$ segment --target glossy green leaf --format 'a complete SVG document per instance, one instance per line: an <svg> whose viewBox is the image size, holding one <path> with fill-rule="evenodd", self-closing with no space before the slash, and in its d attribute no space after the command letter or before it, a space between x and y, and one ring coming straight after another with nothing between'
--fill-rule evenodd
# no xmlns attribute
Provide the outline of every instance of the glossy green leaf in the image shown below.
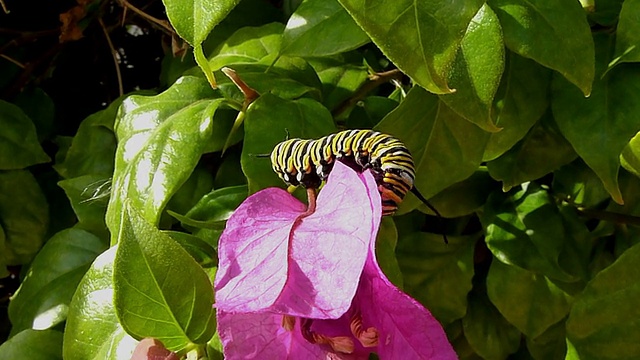
<svg viewBox="0 0 640 360"><path fill-rule="evenodd" d="M117 360L130 357L137 342L136 340L127 335L118 321L113 302L113 264L117 249L117 245L98 256L82 279L69 307L68 319L65 327L63 351L65 360Z"/></svg>
<svg viewBox="0 0 640 360"><path fill-rule="evenodd" d="M581 90L584 95L590 95L594 78L594 62L594 46L589 25L584 11L577 1L535 0L524 2L517 0L493 0L488 3L499 17L502 27L506 46L512 51L522 56L530 58L547 67L557 71Z"/></svg>
<svg viewBox="0 0 640 360"><path fill-rule="evenodd" d="M533 183L528 183L519 190L506 195L500 192L493 193L489 198L480 219L485 229L487 246L498 259L506 264L513 265L563 281L576 281L575 277L565 271L559 264L559 259L566 242L565 238L570 236L564 225L554 202L546 191Z"/></svg>
<svg viewBox="0 0 640 360"><path fill-rule="evenodd" d="M114 121L115 121L118 109L124 98L124 96L113 102L105 109L90 115L82 121L62 163L57 162L54 167L58 172L62 176L69 179L91 174L106 177L112 176L114 166L113 161L116 150L116 137L113 131Z"/></svg>
<svg viewBox="0 0 640 360"><path fill-rule="evenodd" d="M323 103L327 108L333 111L344 101L351 97L356 90L367 80L367 69L362 63L362 57L357 55L352 55L352 53L334 56L312 59L309 60L311 65L317 73L322 83Z"/></svg>
<svg viewBox="0 0 640 360"><path fill-rule="evenodd" d="M519 142L509 150L498 158L487 163L487 167L492 177L503 182L503 190L507 191L513 187L525 182L540 178L549 173L574 160L577 156L571 145L559 132L549 113L530 130L528 134Z"/></svg>
<svg viewBox="0 0 640 360"><path fill-rule="evenodd" d="M177 0L163 0L168 18L176 31L183 39L193 46L198 45L203 42L213 27L222 21L226 16L235 6L240 0L191 0L187 1Z"/></svg>
<svg viewBox="0 0 640 360"><path fill-rule="evenodd" d="M30 172L23 170L12 170L10 171L0 171L0 223L4 231L5 246L3 251L0 255L0 263L12 265L26 264L30 262L43 244L49 221L48 204L37 182Z"/></svg>
<svg viewBox="0 0 640 360"><path fill-rule="evenodd" d="M640 62L640 0L625 0L619 15L619 21L617 26L615 52L614 59L609 66L613 66L619 63L628 62Z"/></svg>
<svg viewBox="0 0 640 360"><path fill-rule="evenodd" d="M219 99L211 99L212 91L206 82L201 78L183 77L170 88L158 96L131 96L123 102L121 114L116 125L116 130L119 141L115 162L115 168L112 182L113 186L106 219L107 224L112 233L112 241L119 231L120 220L124 202L127 198L133 207L142 213L145 219L154 224L158 222L161 211L170 198L188 178L197 163L211 136L212 119L215 112L223 101Z"/></svg>
<svg viewBox="0 0 640 360"><path fill-rule="evenodd" d="M481 167L468 178L450 186L433 197L429 201L438 211L444 218L453 218L471 214L480 208L486 201L490 193L500 188L499 183L493 180L485 167ZM432 214L431 210L428 209L426 205L421 205L419 209L425 213Z"/></svg>
<svg viewBox="0 0 640 360"><path fill-rule="evenodd" d="M203 344L210 340L215 331L215 311L212 306L213 302L213 287L205 272L185 250L168 236L162 233L145 220L135 209L126 206L119 238L119 243L114 266L114 300L118 317L123 328L135 338L153 337L161 341L169 350L177 351L190 347L194 344Z"/></svg>
<svg viewBox="0 0 640 360"><path fill-rule="evenodd" d="M380 226L376 241L376 259L384 273L391 282L399 288L403 288L403 276L397 260L395 250L397 245L398 237L397 229L391 217L383 217Z"/></svg>
<svg viewBox="0 0 640 360"><path fill-rule="evenodd" d="M637 97L640 92L640 69L632 65L623 64L613 69L594 83L593 92L589 98L585 98L562 78L555 76L552 82L552 110L557 123L563 135L572 145L578 154L601 179L614 200L619 203L623 202L618 186L617 178L620 165L619 157L623 149L640 129L640 118L635 114L640 114L640 102ZM612 46L612 38L603 34L597 34L595 38L597 53L597 73L601 75L607 64Z"/></svg>
<svg viewBox="0 0 640 360"><path fill-rule="evenodd" d="M317 57L331 55L355 49L369 42L369 37L353 20L337 0L307 0L302 2L289 19L282 36L282 47L280 51L282 55Z"/></svg>
<svg viewBox="0 0 640 360"><path fill-rule="evenodd" d="M497 91L504 68L504 47L501 28L497 16L488 5L484 4L470 22L459 48L449 76L449 85L457 90L452 94L440 95L440 99L461 116L487 131L494 132L500 130L492 121L491 111L493 99Z"/></svg>
<svg viewBox="0 0 640 360"><path fill-rule="evenodd" d="M79 177L61 181L58 184L65 192L78 219L77 227L92 232L97 235L106 235L108 231L105 221L105 216L111 188L111 182L109 178L105 178L100 175L86 175Z"/></svg>
<svg viewBox="0 0 640 360"><path fill-rule="evenodd" d="M609 199L609 195L597 175L582 161L578 159L554 172L554 176L552 186L555 192L560 195L565 197L570 201L578 205L586 207L594 207L606 200Z"/></svg>
<svg viewBox="0 0 640 360"><path fill-rule="evenodd" d="M529 130L543 115L549 104L548 93L551 71L531 60L510 52L508 54L503 77L495 99L495 107L494 111L496 126L503 129L498 132L492 133L485 149L484 160L489 161L494 159L501 155L513 146L525 136Z"/></svg>
<svg viewBox="0 0 640 360"><path fill-rule="evenodd" d="M614 359L637 359L640 355L640 344L637 340L640 336L640 309L637 305L637 300L640 296L640 269L638 265L640 258L640 244L632 247L619 257L613 264L596 275L587 286L582 294L576 299L567 322L567 338L572 343L580 358L584 360L609 358Z"/></svg>
<svg viewBox="0 0 640 360"><path fill-rule="evenodd" d="M48 162L50 159L39 144L35 127L31 119L17 106L0 99L0 127L2 130L0 133L0 170L10 170L21 169L36 164Z"/></svg>
<svg viewBox="0 0 640 360"><path fill-rule="evenodd" d="M520 345L521 334L517 329L506 320L484 294L482 294L478 291L473 291L469 297L469 304L467 315L462 319L462 323L465 336L472 348L484 359L505 359L508 355L516 352Z"/></svg>
<svg viewBox="0 0 640 360"><path fill-rule="evenodd" d="M53 330L33 330L29 329L21 332L0 345L0 358L5 359L18 359L41 360L62 360L62 343L63 335L61 332Z"/></svg>
<svg viewBox="0 0 640 360"><path fill-rule="evenodd" d="M182 232L174 231L163 231L163 233L169 236L190 254L199 265L206 268L217 266L218 261L216 249L209 243L193 235Z"/></svg>
<svg viewBox="0 0 640 360"><path fill-rule="evenodd" d="M257 27L245 27L238 30L232 35L217 49L211 54L209 62L210 66L213 70L217 70L223 67L233 64L239 64L256 63L266 65L270 65L276 58L281 45L282 37L284 26L279 23L271 23Z"/></svg>
<svg viewBox="0 0 640 360"><path fill-rule="evenodd" d="M447 83L449 73L462 39L469 23L484 2L479 0L459 1L411 1L407 0L382 2L366 2L355 0L339 0L344 7L371 39L394 64L421 86L434 93L444 94L453 91Z"/></svg>
<svg viewBox="0 0 640 360"><path fill-rule="evenodd" d="M86 231L72 228L58 233L48 240L31 264L29 270L20 287L13 297L9 307L9 316L13 325L11 333L15 334L26 329L42 330L51 328L65 320L67 316L69 304L78 284L92 262L100 253L106 249L106 244L97 237Z"/></svg>
<svg viewBox="0 0 640 360"><path fill-rule="evenodd" d="M400 236L396 250L398 261L403 274L405 291L426 306L441 323L448 324L464 316L467 308L467 295L472 286L471 281L474 274L473 259L474 246L477 236L455 237L449 237L449 244L445 244L441 235L418 232L411 232Z"/></svg>
<svg viewBox="0 0 640 360"><path fill-rule="evenodd" d="M270 94L265 94L255 101L248 109L244 127L245 131L245 140L243 148L241 161L243 170L248 180L249 195L267 187L276 186L283 187L285 185L272 170L269 158L262 158L254 156L260 154L270 154L276 144L285 140L288 131L290 138L298 138L313 139L333 133L336 129L329 111L319 103L313 100L304 98L299 100L285 100Z"/></svg>
<svg viewBox="0 0 640 360"><path fill-rule="evenodd" d="M201 198L184 216L197 221L216 223L215 222L225 221L232 215L235 210L246 198L248 194L248 189L246 185L228 187L212 191Z"/></svg>
<svg viewBox="0 0 640 360"><path fill-rule="evenodd" d="M487 293L490 299L504 317L520 331L530 338L538 337L554 324L564 318L569 312L571 298L544 276L495 260L491 264L487 279Z"/></svg>
<svg viewBox="0 0 640 360"><path fill-rule="evenodd" d="M413 87L403 102L374 128L384 133L392 134L402 140L412 153L416 169L416 180L414 185L427 199L451 185L463 180L470 176L479 166L489 134L461 117L434 96L419 87ZM401 205L400 214L415 207L420 203L410 195Z"/></svg>

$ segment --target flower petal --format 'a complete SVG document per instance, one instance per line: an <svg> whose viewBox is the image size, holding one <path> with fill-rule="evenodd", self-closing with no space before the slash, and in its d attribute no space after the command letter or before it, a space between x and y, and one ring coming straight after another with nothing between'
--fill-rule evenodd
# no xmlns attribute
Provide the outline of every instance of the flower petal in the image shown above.
<svg viewBox="0 0 640 360"><path fill-rule="evenodd" d="M272 310L290 315L317 319L338 318L348 310L356 291L369 248L374 240L378 230L381 213L380 199L374 179L369 171L359 174L340 162L336 162L327 183L319 194L315 213L305 218L294 228L291 246L289 269L289 278L282 294L274 306ZM376 200L371 200L371 189ZM377 207L377 213L374 207L372 201Z"/></svg>
<svg viewBox="0 0 640 360"><path fill-rule="evenodd" d="M310 343L302 337L298 319L293 329L285 330L282 326L283 315L270 313L254 313L232 314L217 310L219 335L223 346L225 359L327 359L327 351L319 346Z"/></svg>
<svg viewBox="0 0 640 360"><path fill-rule="evenodd" d="M219 242L219 269L215 279L216 305L218 309L236 312L258 311L270 307L274 303L282 291L287 280L290 231L297 217L305 210L305 206L284 190L277 188L268 188L250 196L238 208L230 218Z"/></svg>
<svg viewBox="0 0 640 360"><path fill-rule="evenodd" d="M457 355L450 344L442 327L426 308L393 285L382 272L375 259L375 252L373 247L369 253L358 291L354 300L354 305L361 310L364 327L374 326L379 332L379 343L376 351L380 359L432 359L442 360L457 359Z"/></svg>

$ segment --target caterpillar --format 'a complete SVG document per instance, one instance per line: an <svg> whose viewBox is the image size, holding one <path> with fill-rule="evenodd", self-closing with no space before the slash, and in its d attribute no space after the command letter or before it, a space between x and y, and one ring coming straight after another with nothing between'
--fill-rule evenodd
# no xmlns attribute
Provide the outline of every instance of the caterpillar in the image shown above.
<svg viewBox="0 0 640 360"><path fill-rule="evenodd" d="M438 211L414 188L415 170L413 159L407 147L399 140L392 136L371 130L346 130L318 139L288 139L276 145L270 155L273 170L287 185L308 188L318 188L327 178L333 167L335 161L340 161L357 171L361 172L370 169L378 186L382 202L382 216L393 215L404 198L407 192L411 191L440 218Z"/></svg>

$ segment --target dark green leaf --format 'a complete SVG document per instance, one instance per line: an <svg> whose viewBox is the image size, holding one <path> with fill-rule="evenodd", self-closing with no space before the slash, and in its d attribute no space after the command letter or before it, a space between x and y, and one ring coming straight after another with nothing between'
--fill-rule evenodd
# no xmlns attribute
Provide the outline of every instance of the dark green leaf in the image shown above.
<svg viewBox="0 0 640 360"><path fill-rule="evenodd" d="M20 107L24 112L34 123L39 140L41 141L50 137L54 130L55 105L53 101L45 91L38 87L23 90L15 99L14 104Z"/></svg>
<svg viewBox="0 0 640 360"><path fill-rule="evenodd" d="M396 227L391 217L383 217L380 226L376 241L376 259L387 278L396 286L401 289L403 288L403 276L396 257L395 251L398 239L398 235Z"/></svg>
<svg viewBox="0 0 640 360"><path fill-rule="evenodd" d="M217 266L218 260L216 250L210 244L195 236L183 232L173 231L163 231L163 233L169 236L189 253L200 266L205 267L210 267Z"/></svg>
<svg viewBox="0 0 640 360"><path fill-rule="evenodd" d="M81 279L96 256L106 249L106 244L95 236L83 230L73 228L57 233L48 241L34 259L24 280L10 303L9 314L12 324L12 333L15 334L23 330L31 328L41 330L48 329L66 320L70 301Z"/></svg>
<svg viewBox="0 0 640 360"><path fill-rule="evenodd" d="M564 358L568 360L573 358L568 356L567 351L565 324L564 319L553 325L541 335L535 338L527 338L527 348L531 354L532 357L537 360L554 359L560 359Z"/></svg>
<svg viewBox="0 0 640 360"><path fill-rule="evenodd" d="M112 240L119 231L123 202L128 199L131 205L142 212L145 219L155 225L158 221L162 210L169 199L187 179L197 163L211 136L212 120L214 114L223 101L219 99L211 99L212 93L208 83L201 78L184 77L160 95L148 97L132 96L123 102L121 115L119 116L116 128L119 141L115 162L112 194L107 212L106 222L112 233Z"/></svg>
<svg viewBox="0 0 640 360"><path fill-rule="evenodd" d="M485 149L484 160L489 161L494 159L501 155L523 138L536 121L542 117L549 104L548 93L551 71L531 60L520 56L512 52L508 52L505 70L495 101L496 126L503 128L498 132L492 133Z"/></svg>
<svg viewBox="0 0 640 360"><path fill-rule="evenodd" d="M61 181L57 184L64 190L79 221L78 227L89 231L101 236L109 234L105 221L105 216L111 188L111 181L99 175L86 175L75 178Z"/></svg>
<svg viewBox="0 0 640 360"><path fill-rule="evenodd" d="M469 306L466 316L462 319L462 323L465 335L472 348L484 359L505 359L508 355L516 352L520 345L521 334L517 329L506 320L484 294L482 294L478 291L473 291L469 297Z"/></svg>
<svg viewBox="0 0 640 360"><path fill-rule="evenodd" d="M471 214L481 207L486 201L491 192L499 189L499 184L492 179L485 167L481 167L476 171L470 177L460 182L450 186L433 197L429 201L438 211L444 218L453 218ZM422 205L419 209L424 212L431 214L426 205Z"/></svg>
<svg viewBox="0 0 640 360"><path fill-rule="evenodd" d="M534 0L524 2L517 0L493 0L488 2L498 16L503 30L505 44L509 49L522 56L530 58L547 67L557 71L578 87L587 96L591 93L592 83L594 79L594 44L592 40L590 28L584 11L578 1Z"/></svg>
<svg viewBox="0 0 640 360"><path fill-rule="evenodd" d="M312 139L327 135L336 131L331 115L328 110L319 103L313 100L304 98L299 100L285 100L270 94L265 94L255 101L248 109L245 124L245 139L241 161L243 170L248 180L249 192L251 194L266 187L277 186L283 187L284 184L273 171L269 159L254 157L259 154L270 154L276 144L285 140L288 131L291 138L301 138Z"/></svg>
<svg viewBox="0 0 640 360"><path fill-rule="evenodd" d="M609 358L614 359L637 359L640 355L640 344L637 340L640 336L640 309L637 305L637 300L640 296L640 269L637 265L640 261L640 243L626 251L616 262L596 275L583 292L576 300L572 308L567 324L567 338L575 348L580 359L584 360Z"/></svg>
<svg viewBox="0 0 640 360"><path fill-rule="evenodd" d="M587 10L589 16L589 20L593 21L601 25L609 27L614 26L618 21L619 16L621 9L624 0L598 0L596 5L594 0L582 0L581 2L591 3L592 7L584 9Z"/></svg>
<svg viewBox="0 0 640 360"><path fill-rule="evenodd" d="M452 94L440 95L440 99L461 116L488 131L495 132L500 129L492 122L491 110L493 100L499 85L504 68L504 47L500 25L497 16L488 5L484 4L469 24L458 51L449 76L449 85L457 90Z"/></svg>
<svg viewBox="0 0 640 360"><path fill-rule="evenodd" d="M264 65L269 65L276 59L280 46L284 26L279 23L272 23L257 27L247 27L239 29L232 35L217 49L211 54L209 63L212 70L217 70L232 64L239 64L256 63Z"/></svg>
<svg viewBox="0 0 640 360"><path fill-rule="evenodd" d="M362 63L362 56L353 56L349 53L329 58L318 58L309 60L311 65L317 73L322 83L323 103L327 108L333 111L344 101L351 97L356 90L367 80L367 69Z"/></svg>
<svg viewBox="0 0 640 360"><path fill-rule="evenodd" d="M185 216L194 220L206 222L219 222L227 220L235 210L246 198L248 193L248 189L246 185L239 185L241 186L228 187L212 191L204 196L187 212Z"/></svg>
<svg viewBox="0 0 640 360"><path fill-rule="evenodd" d="M221 22L240 0L191 0L187 1L177 0L163 0L168 18L178 34L191 45L195 46L203 42L214 26Z"/></svg>
<svg viewBox="0 0 640 360"><path fill-rule="evenodd" d="M4 230L5 248L0 255L0 263L11 265L28 264L43 244L49 221L48 204L37 182L30 172L23 170L13 170L11 171L0 171L0 224Z"/></svg>
<svg viewBox="0 0 640 360"><path fill-rule="evenodd" d="M137 342L126 333L118 322L113 301L113 265L117 248L117 244L97 257L82 279L69 307L68 319L65 327L63 352L65 360L118 360L131 354Z"/></svg>
<svg viewBox="0 0 640 360"><path fill-rule="evenodd" d="M492 177L503 182L503 190L507 191L513 187L525 182L540 178L549 173L574 160L577 156L571 145L559 132L549 113L530 130L526 136L512 148L498 158L487 163L487 167Z"/></svg>
<svg viewBox="0 0 640 360"><path fill-rule="evenodd" d="M578 154L595 172L601 179L614 200L619 203L623 202L618 186L617 176L620 165L620 154L629 141L640 129L640 101L636 100L640 92L640 68L624 64L615 68L594 83L593 92L589 98L585 98L561 77L555 76L552 82L552 107L555 119L563 135L572 145ZM598 33L595 38L597 53L597 73L601 74L606 66L612 46L612 38Z"/></svg>
<svg viewBox="0 0 640 360"><path fill-rule="evenodd" d="M447 83L449 73L462 39L469 23L484 2L479 0L459 1L413 1L407 0L380 2L365 2L354 0L338 0L373 41L394 64L421 86L432 92L442 94L452 92Z"/></svg>
<svg viewBox="0 0 640 360"><path fill-rule="evenodd" d="M640 0L626 0L622 5L619 21L617 26L615 52L614 59L609 66L611 67L618 63L627 62L640 62Z"/></svg>
<svg viewBox="0 0 640 360"><path fill-rule="evenodd" d="M399 264L403 274L405 291L426 306L441 323L448 324L463 317L467 308L467 295L472 286L471 281L474 274L473 265L473 255L476 236L458 237L449 237L449 244L444 243L441 235L418 232L412 232L400 236L396 251Z"/></svg>
<svg viewBox="0 0 640 360"><path fill-rule="evenodd" d="M153 337L161 341L169 350L176 351L182 350L194 343L203 344L210 340L215 331L215 322L213 305L213 287L205 272L185 250L168 236L160 232L150 224L133 208L125 206L121 230L119 234L119 243L114 266L114 300L118 317L124 329L135 338Z"/></svg>
<svg viewBox="0 0 640 360"><path fill-rule="evenodd" d="M536 338L567 315L570 309L571 297L552 283L544 276L511 265L507 265L495 259L491 264L487 279L487 294L492 302L506 319L523 333L530 338Z"/></svg>
<svg viewBox="0 0 640 360"><path fill-rule="evenodd" d="M592 170L582 161L578 159L554 172L552 187L557 194L564 196L570 201L578 205L586 207L594 207L606 200L609 199L609 195L604 187L602 182Z"/></svg>
<svg viewBox="0 0 640 360"><path fill-rule="evenodd" d="M115 121L118 109L124 97L122 97L113 102L105 109L90 115L82 121L74 138L70 147L67 152L63 162L58 162L54 167L64 178L74 178L86 175L101 175L108 178L112 175L114 166L113 161L116 150L116 137L113 131L114 121Z"/></svg>
<svg viewBox="0 0 640 360"><path fill-rule="evenodd" d="M369 96L362 101L358 101L349 114L349 118L345 121L348 128L370 128L374 127L389 113L396 108L399 104L397 101L389 98L378 96Z"/></svg>
<svg viewBox="0 0 640 360"><path fill-rule="evenodd" d="M2 130L0 133L0 170L12 170L21 169L36 164L49 162L50 158L44 151L40 145L37 138L35 126L29 117L17 106L0 99L0 127Z"/></svg>
<svg viewBox="0 0 640 360"><path fill-rule="evenodd" d="M212 190L213 184L213 179L211 174L207 169L200 167L196 167L184 184L181 186L171 199L167 205L167 209L179 213L186 213L190 209L205 195Z"/></svg>
<svg viewBox="0 0 640 360"><path fill-rule="evenodd" d="M51 360L62 360L62 345L63 335L61 332L53 330L34 330L28 329L19 333L7 341L0 345L0 358L5 359Z"/></svg>
<svg viewBox="0 0 640 360"><path fill-rule="evenodd" d="M315 57L332 55L354 49L369 42L369 37L353 20L337 0L305 0L290 17L282 37L282 47L280 53L284 55Z"/></svg>
<svg viewBox="0 0 640 360"><path fill-rule="evenodd" d="M413 185L428 199L449 186L461 181L470 176L479 166L489 134L456 114L435 96L416 86L412 88L404 101L375 127L376 130L394 135L404 142L413 155L416 168L416 181ZM399 213L403 213L416 207L420 203L410 195L402 204Z"/></svg>
<svg viewBox="0 0 640 360"><path fill-rule="evenodd" d="M547 192L533 183L529 183L521 189L506 196L500 192L493 193L489 198L480 219L485 229L487 246L498 259L506 264L518 266L562 281L576 281L575 277L567 273L559 264L559 258L566 242L565 238L570 236L565 227L559 215L557 208Z"/></svg>

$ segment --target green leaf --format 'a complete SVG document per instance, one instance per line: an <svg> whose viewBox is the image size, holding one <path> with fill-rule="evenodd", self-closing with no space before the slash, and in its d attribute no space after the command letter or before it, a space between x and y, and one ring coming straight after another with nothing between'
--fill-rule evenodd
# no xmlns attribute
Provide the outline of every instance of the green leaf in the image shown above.
<svg viewBox="0 0 640 360"><path fill-rule="evenodd" d="M166 10L167 15L172 25L180 37L187 41L190 45L195 46L203 42L214 26L221 22L240 0L192 0L188 1L176 0L163 0Z"/></svg>
<svg viewBox="0 0 640 360"><path fill-rule="evenodd" d="M567 322L567 338L573 345L581 360L609 358L614 359L637 359L640 355L640 344L637 340L640 336L640 309L637 305L637 300L640 296L640 270L637 266L640 260L640 244L636 244L620 256L613 264L596 275L587 286L582 294L576 299Z"/></svg>
<svg viewBox="0 0 640 360"><path fill-rule="evenodd" d="M220 165L214 179L214 188L220 188L243 185L247 182L241 167L240 160L241 155L240 150L236 151L226 152L221 164Z"/></svg>
<svg viewBox="0 0 640 360"><path fill-rule="evenodd" d="M500 25L497 16L488 5L484 4L470 22L459 48L448 79L449 83L457 91L452 94L440 95L440 99L461 116L487 131L495 132L500 129L493 123L491 114L492 102L498 88L504 68L504 47Z"/></svg>
<svg viewBox="0 0 640 360"><path fill-rule="evenodd" d="M486 201L491 192L499 189L499 184L492 179L485 167L481 167L468 178L450 186L433 197L429 201L438 211L444 218L453 218L468 215L473 213L481 207ZM418 209L426 213L432 213L424 204Z"/></svg>
<svg viewBox="0 0 640 360"><path fill-rule="evenodd" d="M64 158L64 162L58 163L53 167L65 178L74 178L90 174L95 175L103 175L103 177L109 177L112 175L114 166L113 161L116 150L116 137L113 131L114 121L115 121L118 109L125 97L121 97L113 102L105 109L90 115L82 121Z"/></svg>
<svg viewBox="0 0 640 360"><path fill-rule="evenodd" d="M213 308L213 287L206 274L191 256L179 245L168 236L162 233L145 220L135 209L126 206L119 238L119 243L114 266L114 300L118 317L124 329L135 338L153 337L161 341L169 350L176 351L182 350L197 344L203 344L210 340L215 331L215 312Z"/></svg>
<svg viewBox="0 0 640 360"><path fill-rule="evenodd" d="M0 171L0 224L4 230L5 246L4 250L0 255L0 263L11 265L27 264L32 260L43 244L49 221L48 204L37 182L30 172L23 170L13 170L11 171Z"/></svg>
<svg viewBox="0 0 640 360"><path fill-rule="evenodd" d="M0 99L0 127L2 130L0 133L0 170L14 170L21 169L36 164L48 162L51 160L39 144L36 132L36 128L30 118L17 106Z"/></svg>
<svg viewBox="0 0 640 360"><path fill-rule="evenodd" d="M140 211L145 219L151 223L156 224L165 205L170 198L188 178L197 163L211 136L212 120L214 113L224 100L211 98L212 90L202 78L183 77L170 88L158 96L131 96L123 102L121 114L116 125L116 130L119 141L115 162L112 193L106 217L106 221L114 239L120 228L120 221L124 200L128 199L131 205Z"/></svg>
<svg viewBox="0 0 640 360"><path fill-rule="evenodd" d="M32 328L39 330L48 329L62 322L66 319L70 301L81 279L96 256L106 249L106 244L97 237L85 231L71 228L58 233L49 239L33 261L25 278L9 305L9 316L13 325L11 333L15 334L23 330Z"/></svg>
<svg viewBox="0 0 640 360"><path fill-rule="evenodd" d="M351 97L354 93L367 79L367 69L362 63L362 57L358 54L352 53L337 55L332 57L328 57L309 59L311 65L317 73L322 83L323 104L329 109L333 111L344 101ZM375 124L374 122L369 128Z"/></svg>
<svg viewBox="0 0 640 360"><path fill-rule="evenodd" d="M505 319L485 295L478 290L471 293L469 297L469 306L466 316L462 319L462 323L465 336L472 348L484 359L505 359L508 355L516 352L520 345L521 335L519 331Z"/></svg>
<svg viewBox="0 0 640 360"><path fill-rule="evenodd" d="M527 337L526 341L528 350L533 358L542 360L547 359L570 359L567 353L565 323L564 319L553 325L541 335L535 338L531 338Z"/></svg>
<svg viewBox="0 0 640 360"><path fill-rule="evenodd" d="M24 112L34 123L40 141L50 138L54 131L55 109L55 104L49 95L40 87L33 87L22 90L16 97L14 101L14 104L20 107Z"/></svg>
<svg viewBox="0 0 640 360"><path fill-rule="evenodd" d="M617 64L625 62L640 62L640 0L627 0L622 3L622 8L619 15L619 21L617 26L615 52L614 59L609 65L609 69Z"/></svg>
<svg viewBox="0 0 640 360"><path fill-rule="evenodd" d="M276 58L280 49L284 27L281 23L271 23L257 27L245 27L238 30L232 35L218 48L210 55L209 63L212 70L217 70L233 64L247 64L256 63L269 66Z"/></svg>
<svg viewBox="0 0 640 360"><path fill-rule="evenodd" d="M441 323L448 324L464 316L467 308L467 295L472 287L471 281L474 274L473 259L474 246L478 236L449 237L449 244L444 243L441 235L418 232L412 232L400 236L396 250L399 265L403 274L405 291L426 306ZM399 230L402 225L398 224Z"/></svg>
<svg viewBox="0 0 640 360"><path fill-rule="evenodd" d="M540 178L549 173L574 160L577 156L571 145L559 132L549 113L530 130L526 136L512 148L498 158L487 163L487 167L492 177L503 182L503 191L507 191L513 187L525 182Z"/></svg>
<svg viewBox="0 0 640 360"><path fill-rule="evenodd" d="M575 204L589 208L596 206L604 201L609 199L609 195L597 175L582 161L578 159L554 172L552 187L557 194L564 196Z"/></svg>
<svg viewBox="0 0 640 360"><path fill-rule="evenodd" d="M495 99L495 107L494 111L496 126L501 127L501 131L492 133L485 149L484 160L489 161L494 159L501 155L522 139L529 130L544 114L549 104L548 93L551 71L531 60L508 51L503 77Z"/></svg>
<svg viewBox="0 0 640 360"><path fill-rule="evenodd" d="M547 192L533 183L529 183L520 190L506 196L500 192L493 193L489 198L480 219L485 229L487 246L497 259L509 265L513 265L563 281L576 281L575 277L565 271L559 264L559 259L566 242L565 238L570 236L560 216L557 208Z"/></svg>
<svg viewBox="0 0 640 360"><path fill-rule="evenodd" d="M620 159L622 167L633 174L637 177L640 177L640 133L635 135L625 147L622 152Z"/></svg>
<svg viewBox="0 0 640 360"><path fill-rule="evenodd" d="M389 2L365 2L357 0L339 0L344 7L371 39L394 64L418 84L431 92L441 94L453 92L447 83L449 73L462 39L469 23L484 2L476 0L458 2L440 1L415 1L405 0Z"/></svg>
<svg viewBox="0 0 640 360"><path fill-rule="evenodd" d="M376 96L368 96L363 100L357 102L349 114L349 116L346 121L346 126L349 128L373 128L387 115L399 105L397 101L386 97Z"/></svg>
<svg viewBox="0 0 640 360"><path fill-rule="evenodd" d="M217 253L214 247L209 243L193 235L182 232L174 231L163 231L163 233L169 236L190 254L199 265L206 268L217 266L218 262Z"/></svg>
<svg viewBox="0 0 640 360"><path fill-rule="evenodd" d="M616 202L623 203L617 180L620 163L620 154L633 136L640 131L640 102L637 97L640 92L640 69L632 65L619 65L594 83L593 92L589 98L585 98L562 78L555 76L552 82L552 110L557 123L563 135L572 145L578 154L594 171L603 182L605 187ZM602 34L595 34L597 54L597 73L602 73L607 65L613 38Z"/></svg>
<svg viewBox="0 0 640 360"><path fill-rule="evenodd" d="M337 0L305 0L299 6L289 19L283 34L280 54L286 55L308 57L318 57L332 55L354 49L369 42L369 37L353 20Z"/></svg>
<svg viewBox="0 0 640 360"><path fill-rule="evenodd" d="M117 249L117 245L98 256L82 279L69 307L68 319L65 327L63 351L65 360L118 360L131 354L137 342L124 331L117 318L113 301L113 264Z"/></svg>
<svg viewBox="0 0 640 360"><path fill-rule="evenodd" d="M614 27L619 20L619 16L624 0L598 0L596 5L594 0L582 0L583 1L592 2L594 6L590 9L588 11L589 20L601 25L608 27Z"/></svg>
<svg viewBox="0 0 640 360"><path fill-rule="evenodd" d="M398 263L395 252L398 239L398 235L396 227L391 217L383 217L379 229L376 240L376 259L387 278L396 286L401 289L403 288L403 275Z"/></svg>
<svg viewBox="0 0 640 360"><path fill-rule="evenodd" d="M479 166L489 134L461 117L434 96L419 87L414 86L408 94L406 99L393 111L386 116L374 129L391 134L401 139L412 153L416 169L416 180L414 185L422 194L427 199L448 187L469 177ZM402 204L400 214L415 207L420 203L413 196L409 196Z"/></svg>
<svg viewBox="0 0 640 360"><path fill-rule="evenodd" d="M0 345L0 358L7 359L51 360L62 359L62 345L63 335L61 332L53 330L33 330L29 329L21 332Z"/></svg>
<svg viewBox="0 0 640 360"><path fill-rule="evenodd" d="M557 71L582 91L586 97L591 93L594 71L594 45L591 35L591 31L584 11L577 1L533 0L524 2L517 0L493 0L488 3L496 13L502 26L506 46L512 51L522 56L530 58L543 65Z"/></svg>
<svg viewBox="0 0 640 360"><path fill-rule="evenodd" d="M212 191L201 198L184 216L197 221L214 223L218 222L225 221L232 215L235 210L246 198L248 193L248 189L246 185L228 187Z"/></svg>
<svg viewBox="0 0 640 360"><path fill-rule="evenodd" d="M291 138L315 139L329 134L336 131L331 115L328 110L315 100L304 98L297 100L285 100L270 94L265 94L258 99L249 107L244 125L245 133L245 140L242 152L242 168L248 180L249 195L267 187L285 185L273 171L269 159L254 157L259 154L270 154L276 144L285 140L288 131Z"/></svg>
<svg viewBox="0 0 640 360"><path fill-rule="evenodd" d="M82 229L92 232L97 235L108 235L108 231L105 221L105 217L110 191L111 180L100 175L86 175L75 178L61 181L58 184L65 192L77 217L79 222L76 226Z"/></svg>
<svg viewBox="0 0 640 360"><path fill-rule="evenodd" d="M487 278L487 293L490 299L504 317L520 331L530 338L538 337L554 324L564 318L569 312L571 298L544 276L511 265L507 265L495 259L491 264Z"/></svg>
<svg viewBox="0 0 640 360"><path fill-rule="evenodd" d="M184 184L181 186L171 199L167 205L167 209L179 213L186 213L190 209L204 196L209 192L210 192L213 186L213 179L209 170L202 167L196 167Z"/></svg>

